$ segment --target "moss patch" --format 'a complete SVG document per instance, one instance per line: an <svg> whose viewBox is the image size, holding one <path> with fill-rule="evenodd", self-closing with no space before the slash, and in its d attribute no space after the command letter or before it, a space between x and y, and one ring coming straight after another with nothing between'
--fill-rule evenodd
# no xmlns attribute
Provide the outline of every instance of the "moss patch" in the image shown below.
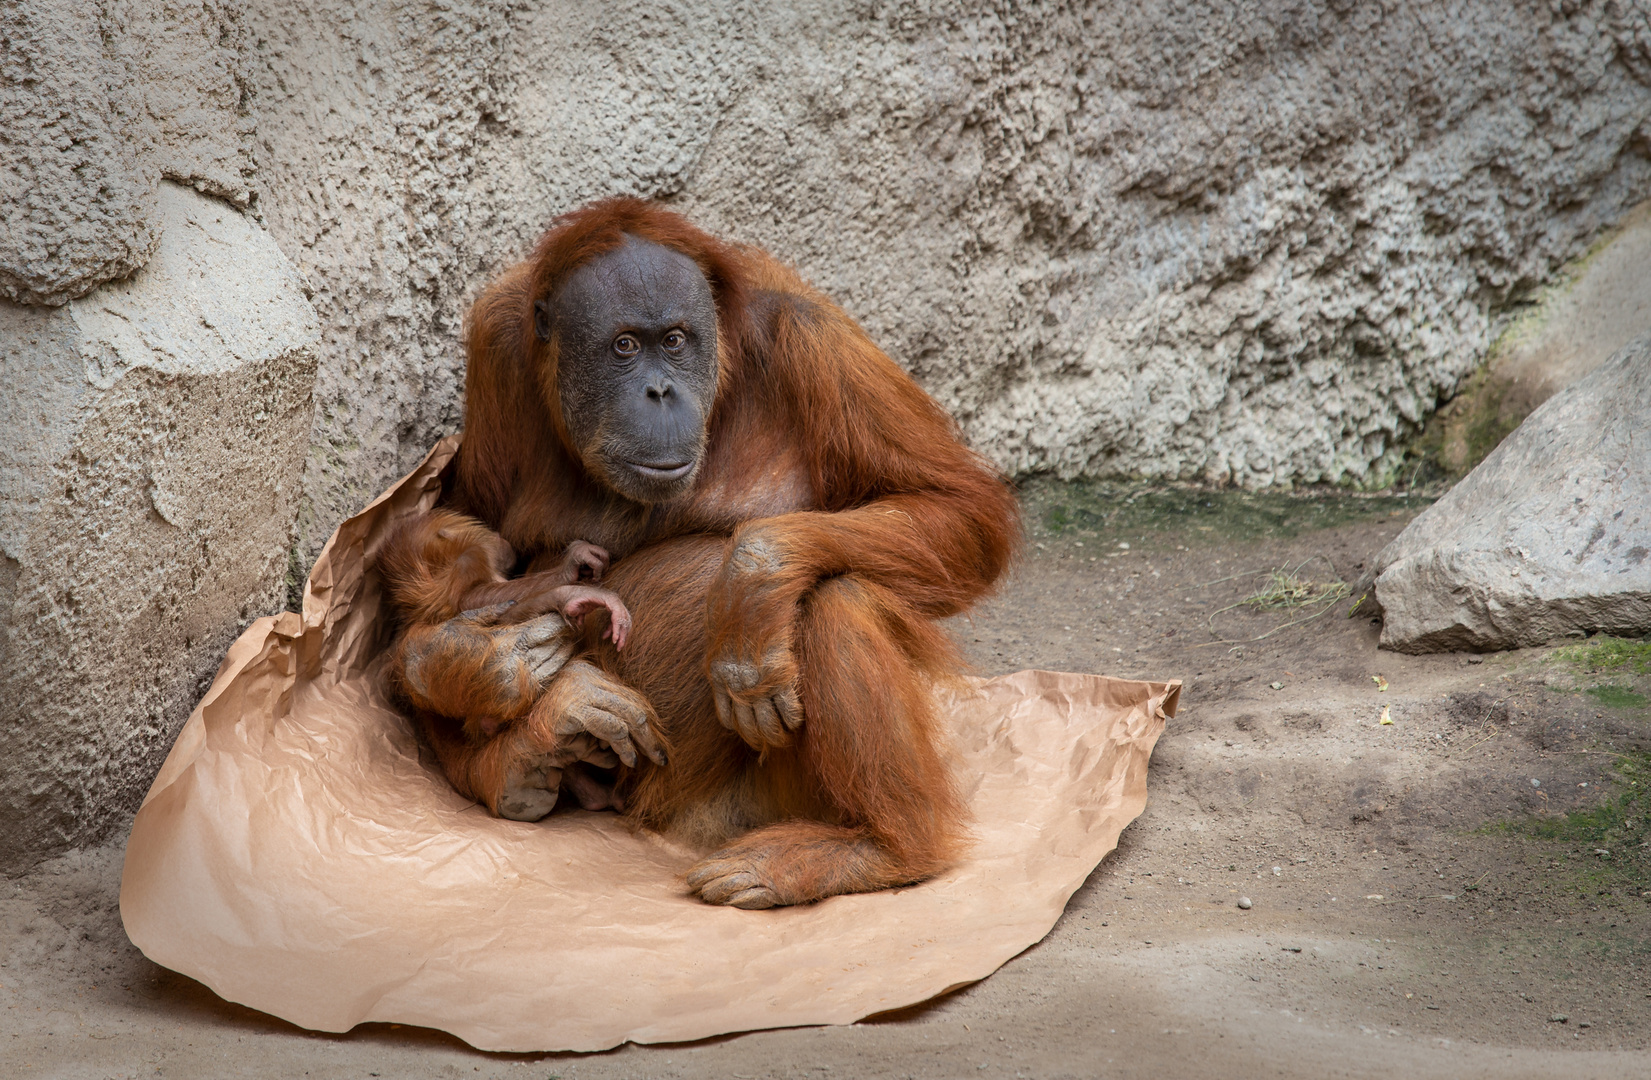
<svg viewBox="0 0 1651 1080"><path fill-rule="evenodd" d="M1620 671L1636 674L1651 674L1651 640L1637 640L1600 636L1581 644L1564 648L1554 654L1555 659L1589 672Z"/></svg>
<svg viewBox="0 0 1651 1080"><path fill-rule="evenodd" d="M285 581L285 610L302 613L304 590L307 574L298 553L298 548L296 544L289 548Z"/></svg>
<svg viewBox="0 0 1651 1080"><path fill-rule="evenodd" d="M1607 707L1617 709L1626 709L1643 708L1647 703L1646 696L1636 692L1631 688L1614 684L1603 684L1590 687L1586 692Z"/></svg>
<svg viewBox="0 0 1651 1080"><path fill-rule="evenodd" d="M1651 889L1651 753L1642 752L1620 756L1611 768L1611 786L1603 800L1594 806L1554 816L1538 815L1490 826L1486 831L1521 835L1579 847L1581 862L1575 867L1589 883L1607 885L1625 883L1640 891Z"/></svg>
<svg viewBox="0 0 1651 1080"><path fill-rule="evenodd" d="M1043 536L1102 534L1121 541L1149 541L1170 532L1182 540L1248 541L1266 538L1284 538L1354 522L1393 516L1409 519L1432 502L1432 498L1410 495L1367 495L1336 490L1289 493L1206 489L1188 485L1119 484L1093 480L1060 481L1049 477L1034 477L1022 482L1021 490L1030 532Z"/></svg>
<svg viewBox="0 0 1651 1080"><path fill-rule="evenodd" d="M1408 449L1409 459L1403 468L1410 486L1426 488L1453 483L1468 473L1526 418L1531 409L1526 405L1509 400L1513 381L1498 375L1487 365L1468 377L1453 398L1432 415Z"/></svg>

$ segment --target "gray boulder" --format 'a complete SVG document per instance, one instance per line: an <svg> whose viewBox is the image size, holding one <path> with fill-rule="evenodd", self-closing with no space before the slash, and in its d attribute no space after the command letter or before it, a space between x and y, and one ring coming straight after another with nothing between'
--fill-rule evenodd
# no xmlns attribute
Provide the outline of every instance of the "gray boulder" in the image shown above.
<svg viewBox="0 0 1651 1080"><path fill-rule="evenodd" d="M1597 632L1630 635L1651 632L1651 334L1631 342L1597 370L1548 399L1473 472L1414 521L1377 558L1374 590L1384 617L1381 647L1412 653L1457 650L1488 651L1541 644L1566 635Z"/></svg>

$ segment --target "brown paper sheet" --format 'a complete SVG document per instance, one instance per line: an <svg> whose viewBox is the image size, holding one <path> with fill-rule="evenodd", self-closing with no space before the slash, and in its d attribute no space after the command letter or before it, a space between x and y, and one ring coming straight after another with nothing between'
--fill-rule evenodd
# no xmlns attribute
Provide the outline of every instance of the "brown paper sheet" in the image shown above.
<svg viewBox="0 0 1651 1080"><path fill-rule="evenodd" d="M680 876L696 855L651 834L632 834L615 815L559 811L536 825L498 820L453 792L378 689L372 662L382 643L377 578L369 570L378 543L398 517L432 505L457 439L444 440L407 479L339 528L311 572L303 613L259 619L235 642L211 688L187 722L137 816L127 849L120 904L128 936L153 961L198 979L222 996L315 1030L343 1031L368 1020L430 1026L491 1051L601 1050L621 1043L689 1040L754 1028L850 1022L979 980L1050 931L1070 896L1145 805L1147 761L1181 686L1032 671L967 684L946 696L960 778L974 806L976 841L965 863L921 886L756 913L706 905L687 896Z"/></svg>

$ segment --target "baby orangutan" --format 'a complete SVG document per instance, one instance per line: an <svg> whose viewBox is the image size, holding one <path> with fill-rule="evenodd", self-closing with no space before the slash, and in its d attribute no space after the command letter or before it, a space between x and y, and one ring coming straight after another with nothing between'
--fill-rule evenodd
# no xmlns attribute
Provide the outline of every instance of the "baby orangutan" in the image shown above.
<svg viewBox="0 0 1651 1080"><path fill-rule="evenodd" d="M483 609L497 609L489 620L492 625L515 624L554 611L578 629L586 613L605 607L611 621L604 636L622 650L631 625L629 612L618 596L609 590L577 584L584 576L598 583L610 562L606 550L583 541L571 542L558 566L511 579L508 575L517 558L506 540L473 518L450 511L437 510L409 520L388 543L380 559L392 602L404 621L437 624L467 612L483 615Z"/></svg>
<svg viewBox="0 0 1651 1080"><path fill-rule="evenodd" d="M510 578L517 555L504 539L474 518L447 510L435 510L407 520L389 540L379 558L391 605L403 623L437 627L463 616L461 622L491 628L524 624L553 612L578 631L586 615L605 608L609 621L603 635L622 651L632 626L630 612L614 592L597 586L610 563L607 550L583 541L570 542L557 565ZM620 764L612 750L593 742L581 757L563 769L562 783L586 809L622 808L608 783L584 767L588 764L610 769ZM495 735L512 717L511 703L491 703L462 717L466 734L476 741ZM389 675L393 691L399 691L405 674L398 663ZM542 644L535 638L523 642L529 646Z"/></svg>

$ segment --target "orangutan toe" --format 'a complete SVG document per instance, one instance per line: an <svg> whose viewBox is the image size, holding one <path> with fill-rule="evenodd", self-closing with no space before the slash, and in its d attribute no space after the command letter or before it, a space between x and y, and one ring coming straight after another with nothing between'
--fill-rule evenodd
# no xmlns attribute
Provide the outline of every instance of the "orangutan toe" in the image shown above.
<svg viewBox="0 0 1651 1080"><path fill-rule="evenodd" d="M767 880L760 867L744 856L736 855L729 857L713 857L703 860L688 872L687 883L691 891L708 903L748 909L758 909L781 906L785 903Z"/></svg>
<svg viewBox="0 0 1651 1080"><path fill-rule="evenodd" d="M547 754L519 760L511 770L495 805L497 816L512 820L527 822L539 821L550 813L556 804L561 784L561 769L553 764L551 756Z"/></svg>

